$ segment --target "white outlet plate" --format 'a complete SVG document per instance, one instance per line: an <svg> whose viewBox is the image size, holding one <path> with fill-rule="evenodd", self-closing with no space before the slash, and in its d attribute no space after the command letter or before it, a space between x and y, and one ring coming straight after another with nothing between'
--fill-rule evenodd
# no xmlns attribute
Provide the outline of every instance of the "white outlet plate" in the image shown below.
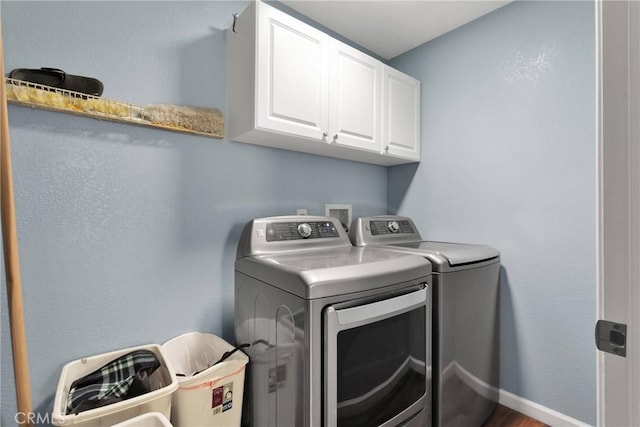
<svg viewBox="0 0 640 427"><path fill-rule="evenodd" d="M335 218L339 219L345 230L348 231L351 224L352 218L352 205L348 204L325 204L325 216L335 217Z"/></svg>
<svg viewBox="0 0 640 427"><path fill-rule="evenodd" d="M307 209L305 208L301 208L303 209L297 209L296 211L296 215L307 215L308 213L307 214Z"/></svg>

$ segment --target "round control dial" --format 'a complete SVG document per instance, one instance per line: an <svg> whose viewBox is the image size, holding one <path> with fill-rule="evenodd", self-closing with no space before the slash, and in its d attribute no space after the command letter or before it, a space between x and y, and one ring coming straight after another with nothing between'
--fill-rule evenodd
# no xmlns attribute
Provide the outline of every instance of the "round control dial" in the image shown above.
<svg viewBox="0 0 640 427"><path fill-rule="evenodd" d="M390 221L387 226L389 231L392 233L397 233L399 230L399 224L395 221Z"/></svg>
<svg viewBox="0 0 640 427"><path fill-rule="evenodd" d="M303 238L307 238L311 236L312 230L311 226L307 223L300 223L297 228L298 232Z"/></svg>

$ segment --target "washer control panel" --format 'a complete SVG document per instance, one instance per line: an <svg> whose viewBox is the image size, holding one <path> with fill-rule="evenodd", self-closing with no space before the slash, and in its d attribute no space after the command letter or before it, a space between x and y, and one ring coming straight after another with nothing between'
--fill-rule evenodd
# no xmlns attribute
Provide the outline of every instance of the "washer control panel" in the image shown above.
<svg viewBox="0 0 640 427"><path fill-rule="evenodd" d="M370 229L371 235L405 234L414 234L415 231L411 224L409 220L371 220L370 223Z"/></svg>
<svg viewBox="0 0 640 427"><path fill-rule="evenodd" d="M338 231L332 222L323 221L321 222L280 222L268 223L266 227L266 242L278 241L325 238L340 237Z"/></svg>

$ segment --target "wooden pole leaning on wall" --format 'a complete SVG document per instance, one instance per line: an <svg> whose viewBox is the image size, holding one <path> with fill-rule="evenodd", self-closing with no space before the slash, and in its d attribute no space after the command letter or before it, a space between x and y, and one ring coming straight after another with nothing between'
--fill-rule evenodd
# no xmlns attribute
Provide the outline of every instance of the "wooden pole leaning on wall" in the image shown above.
<svg viewBox="0 0 640 427"><path fill-rule="evenodd" d="M8 122L8 112L4 74L4 63L1 22L0 25L0 68L2 75L0 86L0 200L2 231L7 289L11 334L12 350L16 390L17 410L15 421L22 425L31 425L32 415L32 408L28 361L22 295L15 212L11 155Z"/></svg>

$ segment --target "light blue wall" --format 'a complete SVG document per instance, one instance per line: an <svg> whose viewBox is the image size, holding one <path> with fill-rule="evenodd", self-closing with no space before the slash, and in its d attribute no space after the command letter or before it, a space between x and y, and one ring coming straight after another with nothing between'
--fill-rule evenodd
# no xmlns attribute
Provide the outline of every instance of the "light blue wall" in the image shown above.
<svg viewBox="0 0 640 427"><path fill-rule="evenodd" d="M151 342L160 343L181 333L193 330L209 331L233 339L233 265L236 245L242 225L253 217L295 213L295 208L307 208L310 214L324 214L324 203L352 203L354 216L386 212L386 168L201 137L118 124L13 106L9 110L28 346L34 407L41 413L50 412L62 365L80 357ZM217 107L226 110L226 42L223 30L231 25L233 12L242 11L246 2L1 2L6 70L23 67L58 67L72 73L98 77L105 85L105 97L142 104L159 102ZM1 426L14 425L15 403L4 276L2 290Z"/></svg>
<svg viewBox="0 0 640 427"><path fill-rule="evenodd" d="M394 59L391 64L422 80L422 161L419 166L394 167L389 170L388 202L390 212L413 216L426 239L486 243L502 251L501 312L501 387L507 391L586 422L596 423L596 370L593 331L595 319L595 67L594 4L590 2L516 2Z"/></svg>

